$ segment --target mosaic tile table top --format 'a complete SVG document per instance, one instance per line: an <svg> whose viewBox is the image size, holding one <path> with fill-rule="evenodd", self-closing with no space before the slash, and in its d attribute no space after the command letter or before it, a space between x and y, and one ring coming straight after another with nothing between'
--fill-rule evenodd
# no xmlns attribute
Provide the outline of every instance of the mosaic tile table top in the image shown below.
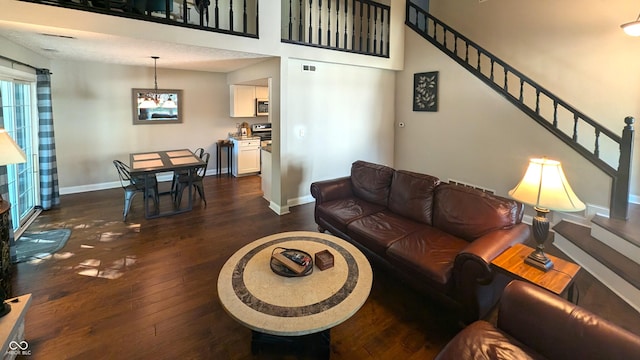
<svg viewBox="0 0 640 360"><path fill-rule="evenodd" d="M373 276L371 267L365 256L355 247L342 239L326 234L311 232L287 232L268 236L255 241L240 249L227 260L220 273L218 280L218 293L223 307L234 319L253 330L268 334L284 336L296 336L314 333L329 329L343 322L357 312L367 299L371 289ZM277 247L303 250L311 255L326 249L334 255L334 267L322 271L316 267L310 275L302 277L285 277L275 274L270 267L271 252Z"/></svg>

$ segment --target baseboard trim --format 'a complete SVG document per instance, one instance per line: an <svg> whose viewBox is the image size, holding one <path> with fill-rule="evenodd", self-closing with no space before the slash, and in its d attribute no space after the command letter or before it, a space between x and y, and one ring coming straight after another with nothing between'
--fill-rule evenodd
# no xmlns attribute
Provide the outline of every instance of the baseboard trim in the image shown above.
<svg viewBox="0 0 640 360"><path fill-rule="evenodd" d="M282 207L273 201L270 201L269 208L277 214L280 215L284 215L290 213L289 206L284 206Z"/></svg>
<svg viewBox="0 0 640 360"><path fill-rule="evenodd" d="M296 206L314 202L315 200L311 195L308 195L288 200L287 203L288 206Z"/></svg>

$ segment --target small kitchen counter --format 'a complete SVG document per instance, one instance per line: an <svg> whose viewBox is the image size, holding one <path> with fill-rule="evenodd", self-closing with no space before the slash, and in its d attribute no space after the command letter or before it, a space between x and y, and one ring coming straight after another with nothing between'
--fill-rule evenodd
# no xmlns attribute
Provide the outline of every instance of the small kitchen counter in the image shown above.
<svg viewBox="0 0 640 360"><path fill-rule="evenodd" d="M232 171L234 176L238 177L260 173L261 169L260 162L261 151L260 148L261 139L258 137L252 137L249 136L245 137L231 137L230 139L233 143L233 166Z"/></svg>
<svg viewBox="0 0 640 360"><path fill-rule="evenodd" d="M233 141L233 140L237 141L256 140L260 141L260 137L254 136L230 136L229 139Z"/></svg>

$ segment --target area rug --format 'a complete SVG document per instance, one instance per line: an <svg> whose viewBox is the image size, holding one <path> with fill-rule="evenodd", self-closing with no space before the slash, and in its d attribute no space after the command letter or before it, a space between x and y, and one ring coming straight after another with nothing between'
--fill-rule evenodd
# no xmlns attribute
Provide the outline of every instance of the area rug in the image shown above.
<svg viewBox="0 0 640 360"><path fill-rule="evenodd" d="M53 254L64 247L71 234L71 229L53 229L51 230L47 230L32 232L24 232L20 238L16 242L16 263L27 261L31 259L41 259Z"/></svg>

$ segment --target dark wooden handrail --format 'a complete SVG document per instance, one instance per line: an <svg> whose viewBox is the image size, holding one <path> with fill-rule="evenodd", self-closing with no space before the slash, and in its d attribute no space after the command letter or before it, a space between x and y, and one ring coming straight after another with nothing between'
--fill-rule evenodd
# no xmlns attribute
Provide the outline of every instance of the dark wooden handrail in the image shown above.
<svg viewBox="0 0 640 360"><path fill-rule="evenodd" d="M236 5L234 11L234 0L194 0L189 2L185 0L160 0L164 2L163 10L154 10L154 15L149 11L137 9L134 0L82 0L78 2L67 0L19 0L21 1L62 7L129 18L214 32L245 37L258 38L258 0L235 0ZM221 3L229 6L229 13L223 15L220 10ZM171 7L175 5L181 7L182 12L177 9L171 12ZM220 20L227 16L225 24ZM157 16L161 11L165 16ZM241 7L242 14L237 13Z"/></svg>
<svg viewBox="0 0 640 360"><path fill-rule="evenodd" d="M613 179L610 202L610 218L628 220L629 190L634 137L634 118L626 117L622 136L616 134L578 110L508 64L413 3L407 0L405 24L507 99L513 104ZM600 149L602 142L613 144L619 149L619 155L614 164L603 158ZM588 148L579 141L579 135L589 136L587 132L578 129L592 129L593 145ZM561 114L569 115L572 129L568 132L562 129L560 122ZM518 89L515 96L509 86L515 84ZM536 97L533 101L527 95L531 93ZM545 104L547 114L551 119L545 118ZM488 65L490 69L483 68L483 65Z"/></svg>

